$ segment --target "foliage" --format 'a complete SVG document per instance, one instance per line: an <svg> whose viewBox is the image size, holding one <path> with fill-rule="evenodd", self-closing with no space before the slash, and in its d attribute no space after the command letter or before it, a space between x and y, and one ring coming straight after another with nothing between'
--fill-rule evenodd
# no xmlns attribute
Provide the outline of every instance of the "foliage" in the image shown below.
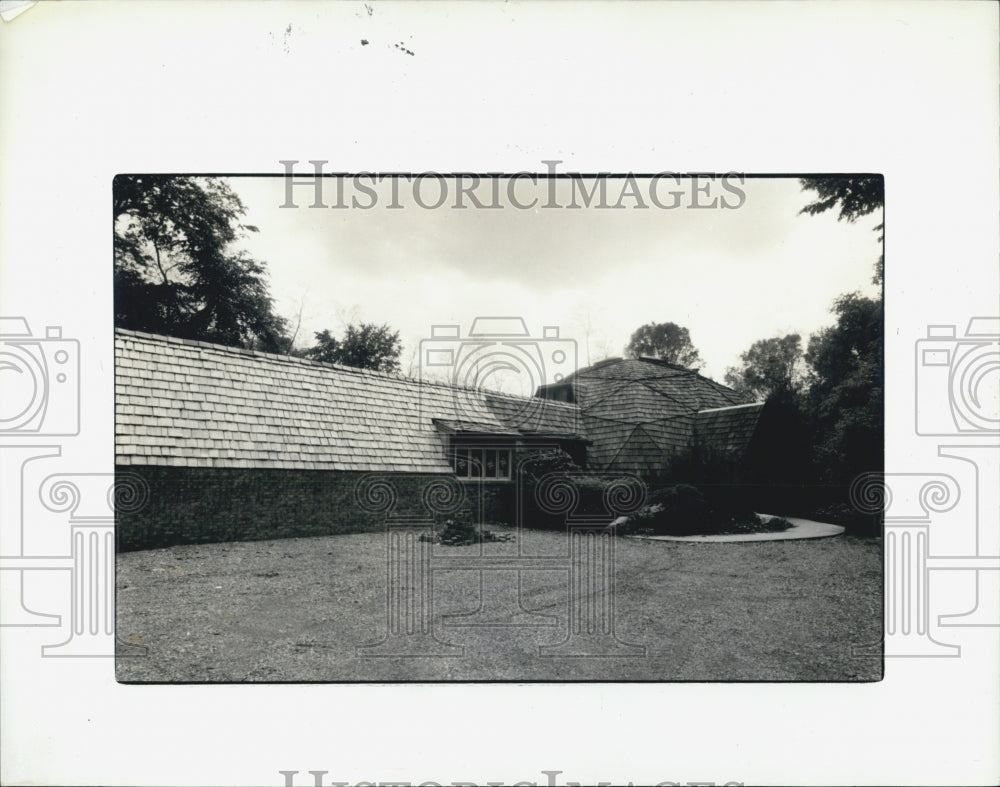
<svg viewBox="0 0 1000 787"><path fill-rule="evenodd" d="M843 526L848 534L866 537L880 536L882 532L882 513L861 512L853 506L843 502L831 502L814 509L810 513L811 518L823 522Z"/></svg>
<svg viewBox="0 0 1000 787"><path fill-rule="evenodd" d="M817 198L802 209L801 213L815 215L837 207L840 208L838 219L852 222L881 208L884 203L884 179L881 175L859 176L829 176L799 179L803 190L811 190L816 192Z"/></svg>
<svg viewBox="0 0 1000 787"><path fill-rule="evenodd" d="M884 370L883 308L881 302L853 293L838 297L832 309L837 316L837 323L811 336L804 358L809 368L806 382L807 391L800 401L813 444L812 480L800 488L812 488L812 493L800 495L799 503L807 515L845 525L852 532L865 535L878 535L882 517L857 516L845 502L851 480L861 472L882 470L884 462L883 450ZM870 176L836 176L800 179L801 188L816 192L817 198L802 209L802 213L813 215L837 208L839 219L851 222L882 209L884 205L884 178ZM884 281L884 255L879 255L873 281L878 284ZM875 227L881 243L883 223Z"/></svg>
<svg viewBox="0 0 1000 787"><path fill-rule="evenodd" d="M733 512L709 499L702 490L689 484L677 484L658 488L651 493L646 505L614 529L618 535L635 534L681 536L696 535L744 534L762 532L776 532L788 529L791 525L788 521L777 517L766 520L751 511Z"/></svg>
<svg viewBox="0 0 1000 787"><path fill-rule="evenodd" d="M547 475L554 473L564 473L568 474L581 473L582 470L569 454L561 449L548 449L532 453L520 466L520 480L527 485L534 485Z"/></svg>
<svg viewBox="0 0 1000 787"><path fill-rule="evenodd" d="M459 546L477 543L481 540L485 542L501 542L512 541L514 538L513 534L498 534L485 529L480 532L479 528L469 520L459 520L447 519L442 529L435 537L422 537L422 540L428 540L449 546Z"/></svg>
<svg viewBox="0 0 1000 787"><path fill-rule="evenodd" d="M620 482L621 478L613 474L601 475L586 472L579 467L567 452L557 449L537 452L522 464L519 474L520 485L519 490L525 524L530 527L541 528L558 528L564 525L568 516L589 516L611 520L613 512L608 510L607 493L610 485ZM556 492L557 502L550 505L539 499L538 494L546 495L539 487L546 477L555 474L560 483L564 482L573 487L572 511L564 511L559 508L561 504L571 499Z"/></svg>
<svg viewBox="0 0 1000 787"><path fill-rule="evenodd" d="M339 340L332 336L329 330L324 330L315 334L316 344L303 353L305 357L315 360L377 371L397 373L400 369L399 359L402 349L398 331L393 331L387 324L379 325L363 322L358 325L350 324L343 338Z"/></svg>
<svg viewBox="0 0 1000 787"><path fill-rule="evenodd" d="M823 329L811 337L805 358L809 366L809 389L806 399L816 450L815 460L821 471L820 482L845 487L858 473L881 469L883 462L883 310L881 302L853 293L839 297L832 308L838 317L836 325Z"/></svg>
<svg viewBox="0 0 1000 787"><path fill-rule="evenodd" d="M816 477L813 462L813 437L803 395L800 391L781 389L771 394L766 401L759 417L756 432L743 459L741 480L745 485L745 497L756 510L806 514L815 495L813 483Z"/></svg>
<svg viewBox="0 0 1000 787"><path fill-rule="evenodd" d="M219 179L164 175L122 175L114 180L114 256L115 324L121 327L270 351L287 350L286 321L275 313L268 289L266 265L231 247L245 232L256 232L258 228L240 223L246 209L231 187Z"/></svg>
<svg viewBox="0 0 1000 787"><path fill-rule="evenodd" d="M688 329L671 322L657 324L652 322L635 329L624 352L628 358L653 357L691 369L700 369L704 364L697 350L692 343Z"/></svg>
<svg viewBox="0 0 1000 787"><path fill-rule="evenodd" d="M717 515L702 492L697 488L688 484L678 484L654 490L649 496L650 508L660 508L650 516L650 522L655 532L663 534L681 534L685 532L699 533L714 530L719 523Z"/></svg>
<svg viewBox="0 0 1000 787"><path fill-rule="evenodd" d="M884 207L884 179L880 174L868 176L829 176L799 179L802 189L816 192L817 198L802 209L800 213L814 215L839 207L838 219L853 222ZM884 274L884 255L880 254L873 279L874 283L882 283ZM883 224L879 223L874 229L880 233L878 242L882 241Z"/></svg>
<svg viewBox="0 0 1000 787"><path fill-rule="evenodd" d="M801 338L799 334L790 334L785 336L759 340L740 356L741 367L730 367L725 374L725 383L733 389L750 397L757 401L764 400L776 392L784 390L796 391L801 388L803 380Z"/></svg>
<svg viewBox="0 0 1000 787"><path fill-rule="evenodd" d="M766 518L754 513L751 518L739 522L735 522L731 528L727 529L726 533L731 534L745 534L760 533L783 532L792 528L792 523L783 517L773 516Z"/></svg>

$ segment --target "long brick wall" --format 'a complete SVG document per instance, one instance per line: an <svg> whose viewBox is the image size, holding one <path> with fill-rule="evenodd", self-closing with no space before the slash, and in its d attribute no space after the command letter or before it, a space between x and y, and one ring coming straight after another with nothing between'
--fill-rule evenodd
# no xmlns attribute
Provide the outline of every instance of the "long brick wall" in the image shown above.
<svg viewBox="0 0 1000 787"><path fill-rule="evenodd" d="M461 488L464 499L454 513L436 518L476 519L481 509L484 522L502 522L508 519L513 491L512 484L465 484L448 476L407 474L259 469L198 468L130 465L116 467L118 493L116 525L118 550L126 551L186 544L316 536L380 530L384 525L386 513L368 510L358 500L358 483L373 477L390 482L397 498L393 513L403 516L431 516L424 497L430 483L448 483L452 489ZM366 506L379 508L379 489L373 489Z"/></svg>

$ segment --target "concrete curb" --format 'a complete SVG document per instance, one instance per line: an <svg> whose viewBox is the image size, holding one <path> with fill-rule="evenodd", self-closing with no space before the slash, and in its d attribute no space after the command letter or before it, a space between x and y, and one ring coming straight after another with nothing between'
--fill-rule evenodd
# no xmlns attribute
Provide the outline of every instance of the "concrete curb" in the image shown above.
<svg viewBox="0 0 1000 787"><path fill-rule="evenodd" d="M829 537L839 535L844 532L844 528L840 526L792 517L785 517L794 526L785 531L766 533L723 535L668 536L626 536L630 538L655 541L668 541L698 543L728 543L762 541L792 540Z"/></svg>

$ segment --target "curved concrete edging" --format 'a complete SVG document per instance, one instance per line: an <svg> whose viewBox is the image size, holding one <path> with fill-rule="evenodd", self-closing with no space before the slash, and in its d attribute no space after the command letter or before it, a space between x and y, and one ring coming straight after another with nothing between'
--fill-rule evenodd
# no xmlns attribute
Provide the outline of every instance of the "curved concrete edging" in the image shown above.
<svg viewBox="0 0 1000 787"><path fill-rule="evenodd" d="M842 534L845 529L840 526L792 517L784 517L794 526L786 531L745 534L717 535L673 536L627 536L631 538L647 540L701 543L722 543L787 540L818 538L834 536ZM761 514L762 517L770 516Z"/></svg>

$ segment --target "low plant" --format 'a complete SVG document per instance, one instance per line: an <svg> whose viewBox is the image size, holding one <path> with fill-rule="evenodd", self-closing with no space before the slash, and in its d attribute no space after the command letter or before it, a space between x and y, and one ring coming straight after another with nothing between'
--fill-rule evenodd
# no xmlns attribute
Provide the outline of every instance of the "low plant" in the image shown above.
<svg viewBox="0 0 1000 787"><path fill-rule="evenodd" d="M792 527L791 523L779 517L764 518L753 512L725 504L717 505L698 488L689 484L676 484L655 489L649 495L647 504L628 517L618 520L614 525L614 531L620 535L661 535L676 536L746 534L764 532L779 532Z"/></svg>
<svg viewBox="0 0 1000 787"><path fill-rule="evenodd" d="M514 540L514 535L506 533L495 533L491 531L479 528L470 521L462 520L446 519L440 531L430 536L421 536L421 540L433 542L449 546L459 546L477 543L481 540L485 542L504 542Z"/></svg>

